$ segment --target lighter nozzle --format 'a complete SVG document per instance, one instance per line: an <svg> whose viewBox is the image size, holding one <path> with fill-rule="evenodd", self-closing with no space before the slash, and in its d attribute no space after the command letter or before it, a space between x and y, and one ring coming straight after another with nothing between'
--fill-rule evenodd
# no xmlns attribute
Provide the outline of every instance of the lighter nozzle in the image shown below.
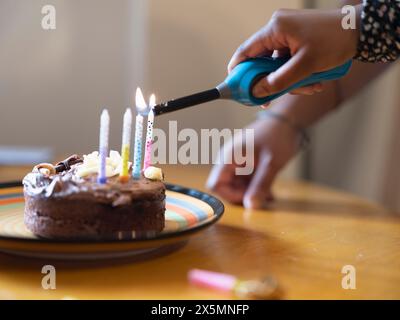
<svg viewBox="0 0 400 320"><path fill-rule="evenodd" d="M216 88L219 92L221 100L222 99L231 99L232 97L231 91L229 87L226 82L221 82Z"/></svg>

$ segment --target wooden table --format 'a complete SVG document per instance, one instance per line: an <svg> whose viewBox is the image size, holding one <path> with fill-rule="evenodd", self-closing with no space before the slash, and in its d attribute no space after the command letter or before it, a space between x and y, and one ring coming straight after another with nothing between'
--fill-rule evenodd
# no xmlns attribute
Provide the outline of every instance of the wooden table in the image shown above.
<svg viewBox="0 0 400 320"><path fill-rule="evenodd" d="M65 298L88 299L104 298L141 299L178 299L229 298L218 293L190 286L187 281L187 273L192 267L229 273L244 279L260 278L266 275L275 275L284 290L283 298L294 299L363 299L378 298L400 299L400 218L377 205L349 194L304 182L280 181L275 186L278 201L266 211L248 211L239 206L226 205L225 215L218 224L194 236L184 247L167 255L148 260L136 262L122 260L118 261L77 263L26 259L0 254L0 298L21 298L58 299ZM166 167L166 175L169 182L202 189L208 172L208 167ZM57 271L57 290L43 290L41 286L41 269L44 264L53 264ZM342 268L346 265L353 265L356 269L356 290L346 290L342 288ZM8 180L20 177L26 172L26 168L0 168L0 180Z"/></svg>

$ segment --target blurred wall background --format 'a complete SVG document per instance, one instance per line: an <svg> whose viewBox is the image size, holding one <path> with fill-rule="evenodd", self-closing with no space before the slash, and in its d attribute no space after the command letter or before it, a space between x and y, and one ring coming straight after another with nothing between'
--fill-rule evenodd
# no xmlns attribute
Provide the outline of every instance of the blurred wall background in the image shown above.
<svg viewBox="0 0 400 320"><path fill-rule="evenodd" d="M120 0L116 1L98 0L71 1L55 0L48 1L0 0L0 99L1 107L0 130L0 145L50 146L57 155L75 152L87 152L96 148L98 141L99 114L102 108L108 107L112 115L112 129L111 142L116 148L120 140L120 132L123 110L131 104L134 88L143 81L144 69L144 54L147 7L142 0ZM45 4L53 4L56 9L56 30L43 30L41 26L42 15L41 10Z"/></svg>

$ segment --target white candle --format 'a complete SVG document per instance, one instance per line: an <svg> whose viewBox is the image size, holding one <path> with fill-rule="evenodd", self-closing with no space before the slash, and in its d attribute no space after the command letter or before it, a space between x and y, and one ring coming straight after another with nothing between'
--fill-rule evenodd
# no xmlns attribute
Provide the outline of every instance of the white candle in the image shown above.
<svg viewBox="0 0 400 320"><path fill-rule="evenodd" d="M100 164L99 162L98 182L101 184L105 184L107 180L106 175L106 158L108 153L109 143L109 128L110 118L107 109L104 109L102 112L100 121L100 125L99 148L99 158Z"/></svg>

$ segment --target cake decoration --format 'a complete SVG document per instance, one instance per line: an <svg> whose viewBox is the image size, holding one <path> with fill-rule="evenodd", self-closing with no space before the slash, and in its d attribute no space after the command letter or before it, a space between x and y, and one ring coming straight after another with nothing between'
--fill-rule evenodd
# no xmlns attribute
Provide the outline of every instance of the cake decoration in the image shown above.
<svg viewBox="0 0 400 320"><path fill-rule="evenodd" d="M42 163L37 165L33 168L33 172L38 172L44 175L51 175L56 173L56 169L55 168L52 164L48 163Z"/></svg>
<svg viewBox="0 0 400 320"><path fill-rule="evenodd" d="M145 178L152 180L158 181L162 181L164 179L162 170L160 168L152 166L150 166L144 170L144 174Z"/></svg>
<svg viewBox="0 0 400 320"><path fill-rule="evenodd" d="M83 159L79 156L75 154L73 155L72 155L66 159L56 164L55 169L57 173L63 171L69 170L71 167L73 165L84 162L83 161Z"/></svg>
<svg viewBox="0 0 400 320"><path fill-rule="evenodd" d="M76 175L81 178L83 178L98 172L101 160L101 159L97 150L87 155L83 155L83 161L82 165L78 166L76 169ZM118 151L112 150L111 149L109 157L106 157L105 174L106 178L112 177L118 175L122 172L122 167L123 163L122 158ZM131 161L127 165L129 170L131 166Z"/></svg>
<svg viewBox="0 0 400 320"><path fill-rule="evenodd" d="M58 163L54 166L53 164L49 163L42 163L35 166L32 171L34 172L38 172L44 175L51 175L70 169L72 165L77 164L83 162L82 158L75 154L73 155L72 155L66 159Z"/></svg>

